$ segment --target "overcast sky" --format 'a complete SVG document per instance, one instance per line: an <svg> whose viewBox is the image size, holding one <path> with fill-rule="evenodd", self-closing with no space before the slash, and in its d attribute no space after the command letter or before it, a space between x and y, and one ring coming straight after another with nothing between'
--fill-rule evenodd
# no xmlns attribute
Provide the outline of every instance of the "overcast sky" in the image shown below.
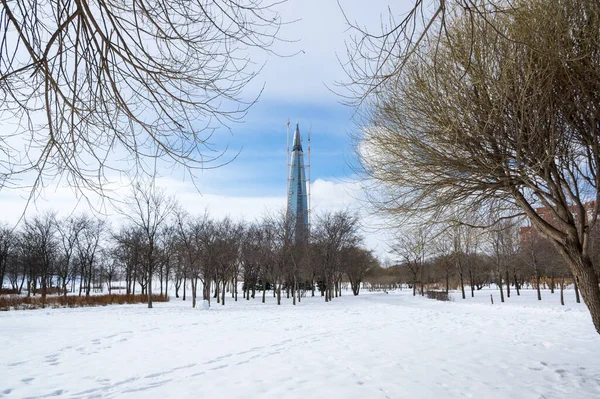
<svg viewBox="0 0 600 399"><path fill-rule="evenodd" d="M201 213L207 207L215 217L229 216L254 220L267 212L285 207L286 179L286 137L285 122L289 119L292 124L299 123L305 146L307 131L311 130L311 155L312 205L315 212L348 208L359 209L366 214L360 203L361 193L351 167L354 156L349 135L354 127L351 119L353 110L339 104L340 98L329 90L338 81L343 81L345 76L337 57L345 58L345 42L352 37L336 0L290 0L279 7L283 18L294 23L283 27L280 36L293 42L279 42L274 49L281 54L301 53L293 57L257 55L253 61L259 64L266 63L260 75L247 89L246 96L252 99L264 84L264 90L257 104L250 110L244 123L232 125L230 133L224 129L216 133L214 140L221 148L228 146L230 156L240 153L234 161L221 168L203 171L197 180L200 194L189 180L165 171L157 182L171 194L191 213ZM62 214L87 210L86 201L79 201L70 188L56 185L46 189L41 197L27 210L29 214L52 208ZM388 1L374 0L369 1L339 0L350 20L375 30L379 28L382 15L387 16ZM26 193L3 191L0 195L0 206L3 221L15 222L24 210ZM365 217L366 246L382 257L388 250L385 233L374 232L375 224L372 218ZM413 2L405 0L392 11L397 14Z"/></svg>

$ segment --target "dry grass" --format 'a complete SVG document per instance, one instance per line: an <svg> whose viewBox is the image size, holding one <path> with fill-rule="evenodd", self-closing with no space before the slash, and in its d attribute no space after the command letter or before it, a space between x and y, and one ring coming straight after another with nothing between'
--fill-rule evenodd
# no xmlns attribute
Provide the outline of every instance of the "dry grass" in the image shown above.
<svg viewBox="0 0 600 399"><path fill-rule="evenodd" d="M42 301L42 297L38 296L34 297L28 297L16 295L0 296L0 310L5 311L12 309L16 310L29 309L36 309L46 307L54 308L65 307L76 308L74 307L104 306L114 304L134 304L147 302L147 296L139 294L135 295L107 294L108 295L78 296L47 296L45 302ZM168 302L170 297L166 295L153 294L153 302Z"/></svg>

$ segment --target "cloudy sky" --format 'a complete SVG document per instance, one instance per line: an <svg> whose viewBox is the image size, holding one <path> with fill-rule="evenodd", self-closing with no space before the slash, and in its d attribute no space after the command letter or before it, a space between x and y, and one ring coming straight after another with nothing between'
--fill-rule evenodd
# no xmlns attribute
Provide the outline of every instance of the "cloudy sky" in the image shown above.
<svg viewBox="0 0 600 399"><path fill-rule="evenodd" d="M250 100L264 84L264 90L258 102L249 112L243 123L231 125L231 131L221 130L214 137L215 144L221 148L228 147L230 156L240 153L234 161L220 168L204 171L198 176L197 183L200 193L189 180L164 172L157 184L163 187L192 213L203 212L207 207L215 217L228 216L253 220L268 211L282 209L285 205L286 181L286 133L285 122L289 119L292 124L299 123L305 146L307 131L311 130L311 153L312 207L314 212L347 208L360 210L365 216L365 233L368 247L383 257L388 250L386 232L376 231L377 224L359 200L363 196L352 170L354 156L349 135L354 128L352 117L353 110L340 104L340 98L329 90L335 83L346 79L339 60L345 58L345 43L352 35L340 9L341 5L349 19L376 31L387 16L389 1L373 0L368 2L351 0L308 0L290 0L279 7L283 20L295 22L282 28L281 37L293 41L276 43L274 50L281 54L300 53L293 57L281 57L259 54L252 60L258 64L266 63L260 75L248 88L245 94ZM86 201L80 201L70 188L57 185L47 188L34 204L30 205L27 215L50 208L62 213L85 211L87 207ZM26 193L0 192L0 207L6 221L16 221L24 210ZM411 1L404 1L391 11L397 15L410 6Z"/></svg>

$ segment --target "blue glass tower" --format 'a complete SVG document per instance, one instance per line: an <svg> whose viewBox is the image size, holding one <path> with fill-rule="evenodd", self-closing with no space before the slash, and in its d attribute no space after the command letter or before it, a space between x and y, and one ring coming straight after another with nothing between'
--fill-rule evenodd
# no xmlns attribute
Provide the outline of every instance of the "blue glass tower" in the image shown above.
<svg viewBox="0 0 600 399"><path fill-rule="evenodd" d="M307 239L309 226L308 217L308 198L305 174L304 155L302 147L302 142L298 123L294 132L290 163L289 165L287 215L290 220L292 230L294 234L294 238L296 242Z"/></svg>

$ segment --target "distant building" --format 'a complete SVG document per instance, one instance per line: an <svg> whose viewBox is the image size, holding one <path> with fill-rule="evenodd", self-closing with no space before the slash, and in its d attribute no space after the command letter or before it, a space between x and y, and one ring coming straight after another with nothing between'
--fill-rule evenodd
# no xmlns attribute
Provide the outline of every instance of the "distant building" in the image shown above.
<svg viewBox="0 0 600 399"><path fill-rule="evenodd" d="M308 197L305 173L304 155L302 147L302 141L298 123L293 136L292 148L289 167L287 202L287 215L291 222L295 241L304 240L308 238L309 219Z"/></svg>
<svg viewBox="0 0 600 399"><path fill-rule="evenodd" d="M545 221L554 226L560 228L560 221L556 220L552 211L546 207L535 208L537 214ZM531 234L535 232L534 226L525 226L520 228L520 238L521 242L527 241L531 235ZM590 217L592 210L595 205L595 201L591 201L583 204L587 217ZM577 210L575 206L571 206L570 209L572 214L576 217L577 215Z"/></svg>

